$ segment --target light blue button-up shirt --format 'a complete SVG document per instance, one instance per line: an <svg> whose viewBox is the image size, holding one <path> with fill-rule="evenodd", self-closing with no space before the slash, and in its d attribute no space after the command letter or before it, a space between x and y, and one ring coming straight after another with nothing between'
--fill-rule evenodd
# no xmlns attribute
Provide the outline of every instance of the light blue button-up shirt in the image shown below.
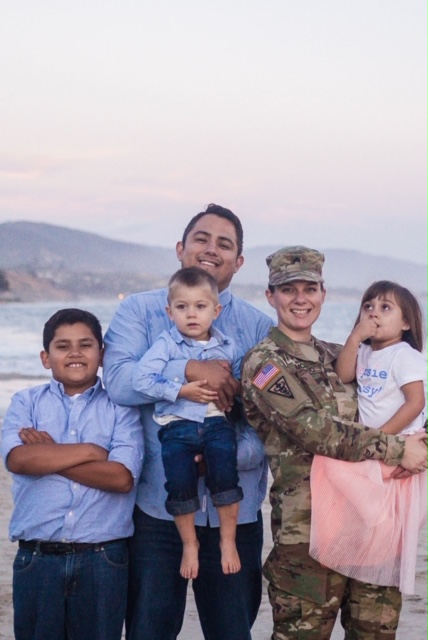
<svg viewBox="0 0 428 640"><path fill-rule="evenodd" d="M180 333L175 325L168 331L163 331L150 348L142 357L134 373L133 380L134 389L153 399L156 404L155 415L160 416L172 415L185 419L202 423L206 416L208 404L193 402L184 398L176 398L182 385L186 383L185 379L180 380L176 378L171 380L165 376L165 370L169 362L176 360L225 360L231 363L234 377L240 379L240 366L242 359L238 357L236 346L232 340L212 326L210 340L203 344Z"/></svg>
<svg viewBox="0 0 428 640"><path fill-rule="evenodd" d="M159 426L153 420L154 407L152 399L133 389L133 377L141 358L153 344L163 330L171 330L172 324L165 311L167 304L167 289L163 289L130 295L122 302L115 314L105 336L104 383L113 401L125 405L140 405L142 423L144 428L145 454L143 469L137 489L137 505L152 517L168 520L173 519L165 510L166 492L164 488L165 478L161 456L161 445L158 438ZM244 498L240 504L238 524L254 522L266 492L267 480L267 466L262 443L253 430L243 423L237 425L239 483L243 490ZM240 358L268 334L273 322L269 317L245 301L233 296L229 288L220 293L221 314L214 322L214 326L234 340ZM217 513L210 499L202 477L199 484L199 495L202 507L195 515L195 524L206 525L208 520L211 526L219 526ZM169 379L184 380L188 357L169 363L166 374Z"/></svg>
<svg viewBox="0 0 428 640"><path fill-rule="evenodd" d="M64 393L63 385L52 379L50 383L21 391L15 394L5 417L2 432L1 452L6 467L8 453L17 446L24 446L19 436L19 430L25 426L48 432L57 444L95 443L109 451L108 460L121 463L130 471L136 483L142 468L143 452L143 433L137 409L114 405L103 388L100 379L94 386L73 399ZM136 487L128 493L108 492L86 486L57 474L37 475L12 474L13 478L12 491L15 505L10 524L10 539L14 541L18 539L69 542L98 542L131 536L133 532L132 514L136 495Z"/></svg>

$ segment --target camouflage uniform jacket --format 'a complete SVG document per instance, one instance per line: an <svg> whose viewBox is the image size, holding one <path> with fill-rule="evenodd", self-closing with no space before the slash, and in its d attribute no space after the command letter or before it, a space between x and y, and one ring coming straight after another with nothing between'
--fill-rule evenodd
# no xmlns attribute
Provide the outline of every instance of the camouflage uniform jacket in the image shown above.
<svg viewBox="0 0 428 640"><path fill-rule="evenodd" d="M357 406L355 390L352 385L344 385L334 372L333 364L342 346L314 339L312 345L294 342L275 327L264 340L248 352L244 360L242 372L242 396L248 421L257 431L264 442L273 478L270 494L272 510L272 531L275 544L309 543L311 506L310 491L310 473L313 455L318 454L349 461L359 461L371 458L380 459L390 465L399 464L404 452L404 438L387 435L354 422Z"/></svg>

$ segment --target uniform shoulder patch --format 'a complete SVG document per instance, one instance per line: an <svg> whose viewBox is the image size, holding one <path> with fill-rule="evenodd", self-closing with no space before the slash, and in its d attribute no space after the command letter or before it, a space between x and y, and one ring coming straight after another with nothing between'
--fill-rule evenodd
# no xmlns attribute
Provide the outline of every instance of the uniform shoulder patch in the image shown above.
<svg viewBox="0 0 428 640"><path fill-rule="evenodd" d="M292 399L295 398L289 387L283 375L267 390L271 393Z"/></svg>
<svg viewBox="0 0 428 640"><path fill-rule="evenodd" d="M280 371L280 370L277 366L270 362L268 362L253 378L252 382L259 390L263 390L266 386Z"/></svg>

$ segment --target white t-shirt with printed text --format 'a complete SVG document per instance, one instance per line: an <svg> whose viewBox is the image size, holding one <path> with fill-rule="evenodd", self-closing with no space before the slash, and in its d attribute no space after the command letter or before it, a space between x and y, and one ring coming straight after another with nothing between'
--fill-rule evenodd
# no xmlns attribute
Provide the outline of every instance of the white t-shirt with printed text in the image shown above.
<svg viewBox="0 0 428 640"><path fill-rule="evenodd" d="M373 351L370 345L361 344L358 352L356 376L358 388L359 421L366 426L374 428L379 428L392 417L404 402L404 395L400 388L408 383L420 380L424 382L425 398L427 391L427 365L426 358L418 351L414 349L406 342L401 342L379 350ZM414 433L422 428L426 419L426 403L423 412L404 429L399 434L405 434Z"/></svg>

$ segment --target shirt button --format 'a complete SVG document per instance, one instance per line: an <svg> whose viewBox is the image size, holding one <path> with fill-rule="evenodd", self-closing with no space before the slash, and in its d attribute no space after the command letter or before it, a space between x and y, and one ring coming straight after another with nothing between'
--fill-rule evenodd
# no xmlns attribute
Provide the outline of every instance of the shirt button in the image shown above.
<svg viewBox="0 0 428 640"><path fill-rule="evenodd" d="M70 433L72 434L70 435L75 435L76 433L77 432L73 429L73 431L72 429Z"/></svg>
<svg viewBox="0 0 428 640"><path fill-rule="evenodd" d="M68 514L69 517L73 517L74 513L73 511L70 511Z"/></svg>
<svg viewBox="0 0 428 640"><path fill-rule="evenodd" d="M76 483L74 483L73 486L74 489L77 489L78 488L78 484Z"/></svg>

